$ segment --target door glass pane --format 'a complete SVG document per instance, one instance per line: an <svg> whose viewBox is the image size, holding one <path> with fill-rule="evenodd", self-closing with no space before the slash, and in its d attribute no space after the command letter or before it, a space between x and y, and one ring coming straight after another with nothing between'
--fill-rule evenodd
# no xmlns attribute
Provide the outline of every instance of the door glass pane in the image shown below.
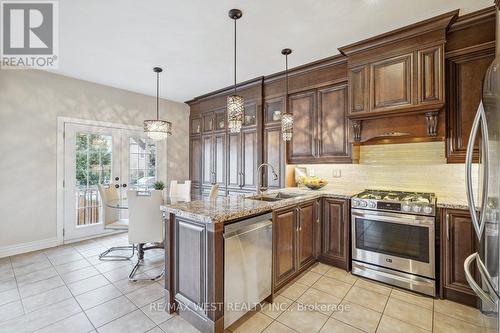
<svg viewBox="0 0 500 333"><path fill-rule="evenodd" d="M279 101L267 102L266 105L266 122L276 122L281 121L282 109L282 100L277 100Z"/></svg>
<svg viewBox="0 0 500 333"><path fill-rule="evenodd" d="M157 148L155 143L151 139L138 137L129 137L129 185L131 189L153 189L157 176L157 166L156 162L157 154Z"/></svg>
<svg viewBox="0 0 500 333"><path fill-rule="evenodd" d="M223 112L217 112L215 113L216 123L216 130L221 130L225 129L225 113Z"/></svg>
<svg viewBox="0 0 500 333"><path fill-rule="evenodd" d="M255 125L256 123L256 105L254 104L250 105L246 105L244 111L244 119L243 124L244 126L248 126Z"/></svg>
<svg viewBox="0 0 500 333"><path fill-rule="evenodd" d="M75 161L76 175L75 183L76 185L76 222L77 226L82 226L92 224L100 223L102 219L102 204L97 187L98 184L110 184L112 159L112 137L109 135L104 135L85 132L78 132L76 135L76 147L75 151L76 157Z"/></svg>
<svg viewBox="0 0 500 333"><path fill-rule="evenodd" d="M193 118L191 121L191 133L193 134L197 134L201 133L201 119L199 118Z"/></svg>
<svg viewBox="0 0 500 333"><path fill-rule="evenodd" d="M429 232L427 227L400 224L384 222L360 218L355 218L356 248L368 251L375 252L429 263Z"/></svg>

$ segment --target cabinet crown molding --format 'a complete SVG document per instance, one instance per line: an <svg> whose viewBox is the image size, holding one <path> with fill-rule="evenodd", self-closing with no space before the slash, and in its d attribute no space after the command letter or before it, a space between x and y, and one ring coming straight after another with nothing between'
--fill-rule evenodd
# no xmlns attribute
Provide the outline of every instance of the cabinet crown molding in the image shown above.
<svg viewBox="0 0 500 333"><path fill-rule="evenodd" d="M433 31L442 30L446 30L450 24L456 20L458 16L459 11L458 9L423 21L376 36L342 47L338 49L341 53L347 56L351 56L358 53L388 45L389 44L428 33Z"/></svg>

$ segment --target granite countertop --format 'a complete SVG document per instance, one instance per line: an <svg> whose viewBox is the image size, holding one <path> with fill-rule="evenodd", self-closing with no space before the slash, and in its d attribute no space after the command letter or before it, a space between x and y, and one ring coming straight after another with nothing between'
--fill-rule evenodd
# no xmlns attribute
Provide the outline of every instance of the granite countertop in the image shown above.
<svg viewBox="0 0 500 333"><path fill-rule="evenodd" d="M286 188L283 189L265 192L266 195L278 192L288 193L298 195L291 198L283 199L278 201L270 202L247 199L243 197L234 197L218 198L215 200L197 200L189 202L182 202L163 206L162 209L168 213L172 213L180 217L187 218L205 223L219 223L243 218L254 215L265 213L277 209L321 197L331 197L345 199L349 199L354 195L362 191L358 189L331 188L315 191L307 189L297 188ZM249 194L246 196L252 196L256 194Z"/></svg>
<svg viewBox="0 0 500 333"><path fill-rule="evenodd" d="M304 188L288 188L264 192L264 195L269 195L273 193L280 192L288 193L298 195L293 197L272 202L253 200L242 197L221 197L214 200L205 199L188 202L173 203L161 207L165 212L204 223L218 223L230 221L243 218L254 215L270 212L273 210L293 205L309 200L322 197L328 197L344 199L349 199L356 194L362 192L364 188L339 188L327 187L327 188L315 191ZM439 195L437 198L437 208L469 209L465 196L461 195ZM245 196L255 196L253 192Z"/></svg>
<svg viewBox="0 0 500 333"><path fill-rule="evenodd" d="M446 195L440 194L442 195L437 196L437 207L440 208L461 209L465 210L469 210L468 206L469 207L465 193L462 195Z"/></svg>

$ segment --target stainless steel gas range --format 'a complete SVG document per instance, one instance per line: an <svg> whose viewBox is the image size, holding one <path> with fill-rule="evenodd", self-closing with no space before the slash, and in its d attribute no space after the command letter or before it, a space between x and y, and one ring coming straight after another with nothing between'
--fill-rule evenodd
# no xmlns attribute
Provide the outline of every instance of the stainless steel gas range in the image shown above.
<svg viewBox="0 0 500 333"><path fill-rule="evenodd" d="M351 199L352 251L352 273L399 287L430 295L435 296L435 229L436 199L433 193L402 192L396 191L366 190Z"/></svg>

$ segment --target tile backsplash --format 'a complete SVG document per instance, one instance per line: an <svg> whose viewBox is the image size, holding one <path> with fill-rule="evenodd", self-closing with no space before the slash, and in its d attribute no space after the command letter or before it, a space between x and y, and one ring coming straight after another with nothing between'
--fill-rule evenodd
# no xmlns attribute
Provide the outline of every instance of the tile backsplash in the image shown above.
<svg viewBox="0 0 500 333"><path fill-rule="evenodd" d="M446 164L445 149L445 142L429 142L425 143L393 144L361 146L359 164L335 164L297 165L308 169L308 174L327 179L330 183L326 186L333 188L338 187L360 190L367 188L433 192L440 196L465 198L465 164ZM474 181L476 189L478 168L476 164L473 169ZM293 173L295 165L288 165L286 173Z"/></svg>

